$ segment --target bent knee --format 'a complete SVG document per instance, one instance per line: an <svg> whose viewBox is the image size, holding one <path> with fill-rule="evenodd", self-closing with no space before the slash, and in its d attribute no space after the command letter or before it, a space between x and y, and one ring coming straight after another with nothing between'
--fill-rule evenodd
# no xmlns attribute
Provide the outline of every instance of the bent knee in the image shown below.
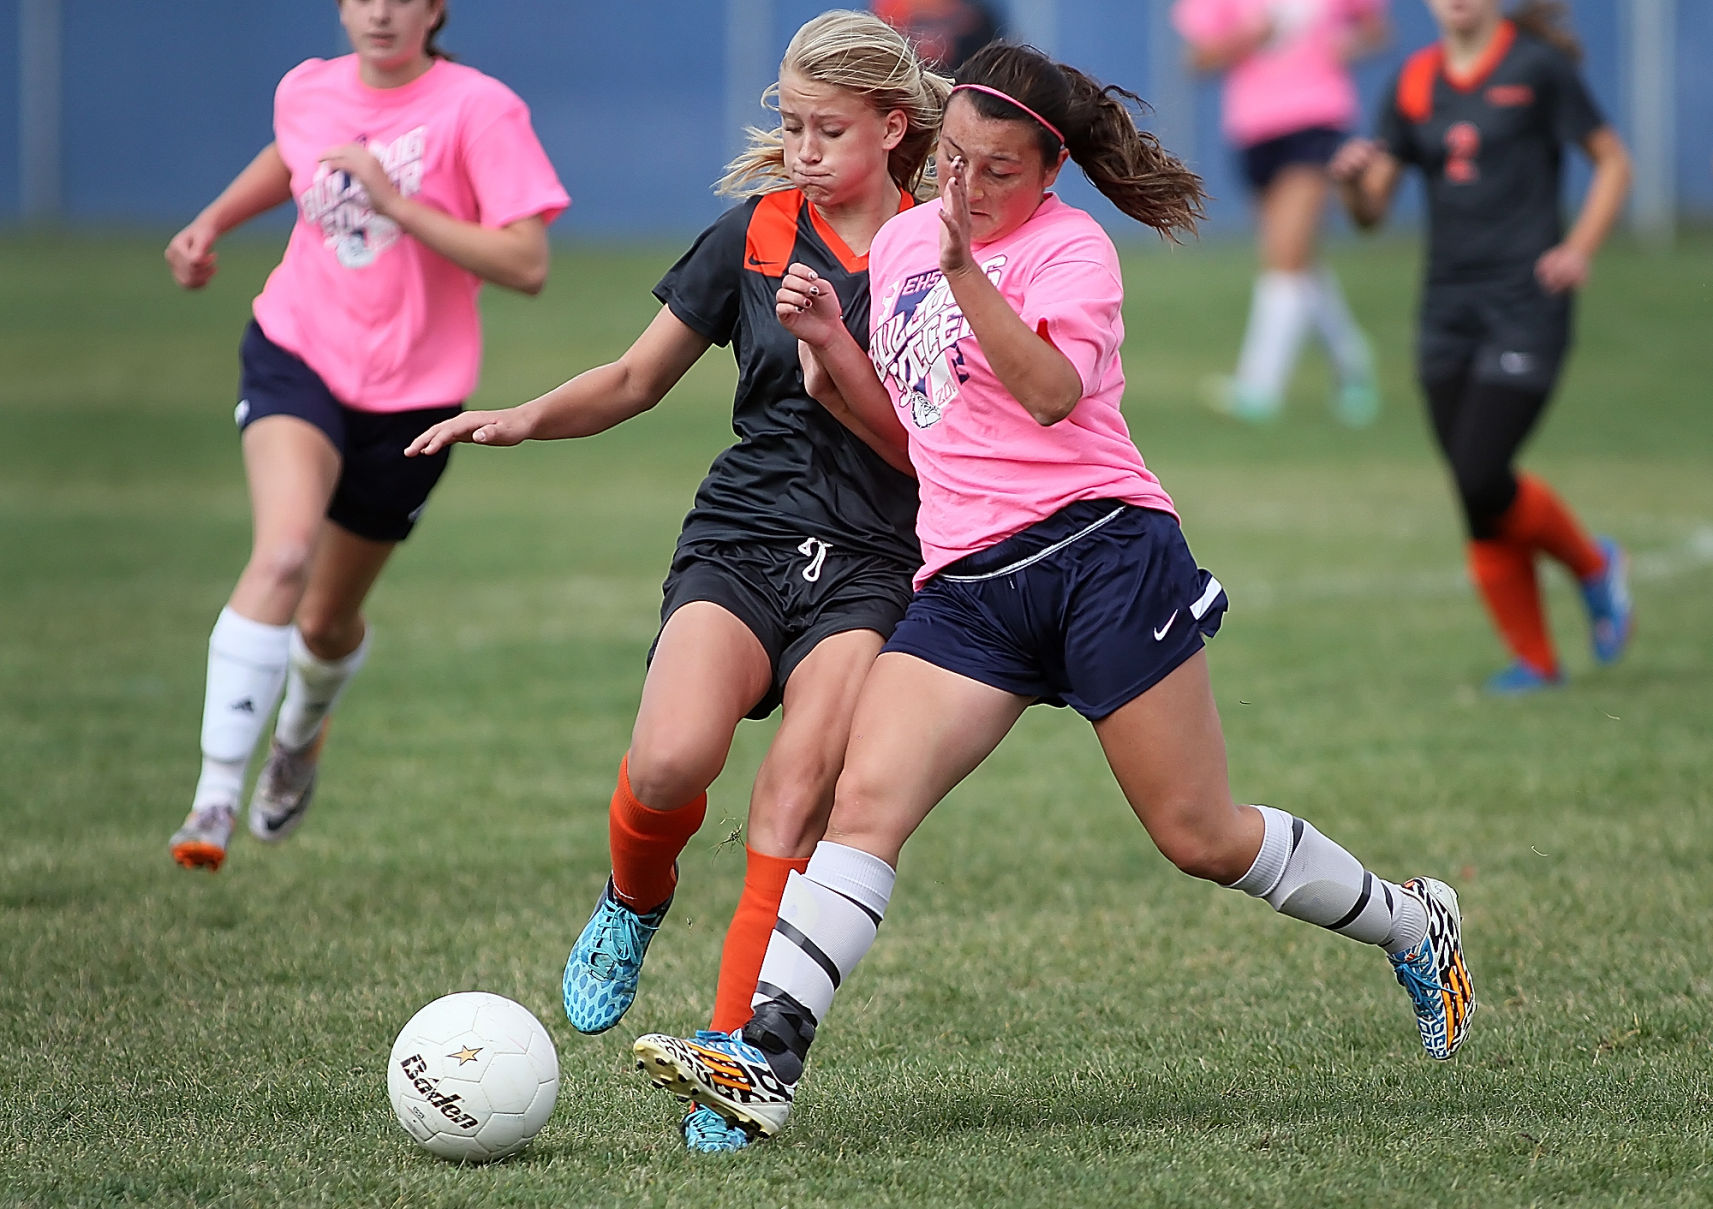
<svg viewBox="0 0 1713 1209"><path fill-rule="evenodd" d="M253 550L245 570L245 577L271 588L289 588L301 591L306 586L313 552L313 542L309 539L272 541Z"/></svg>
<svg viewBox="0 0 1713 1209"><path fill-rule="evenodd" d="M632 793L640 802L654 809L671 810L689 803L706 791L723 767L725 753L709 750L697 744L669 739L652 739L640 737L633 742L627 757L626 770Z"/></svg>
<svg viewBox="0 0 1713 1209"><path fill-rule="evenodd" d="M1241 830L1236 825L1236 812L1219 811L1212 817L1155 828L1150 833L1161 853L1181 871L1193 877L1228 885L1240 879L1247 871L1255 855ZM1222 825L1220 820L1229 813L1233 825Z"/></svg>

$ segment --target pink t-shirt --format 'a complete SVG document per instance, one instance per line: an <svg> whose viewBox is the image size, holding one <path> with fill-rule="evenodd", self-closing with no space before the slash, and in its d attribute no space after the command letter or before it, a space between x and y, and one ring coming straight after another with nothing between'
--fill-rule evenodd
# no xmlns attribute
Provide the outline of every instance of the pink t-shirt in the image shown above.
<svg viewBox="0 0 1713 1209"><path fill-rule="evenodd" d="M1178 30L1192 44L1221 41L1258 28L1270 19L1274 32L1265 45L1226 71L1223 90L1223 131L1230 140L1241 147L1314 126L1349 127L1357 115L1357 95L1341 52L1350 31L1368 16L1385 13L1386 0L1177 0L1171 16Z"/></svg>
<svg viewBox="0 0 1713 1209"><path fill-rule="evenodd" d="M256 320L269 339L306 361L339 400L360 411L388 412L461 403L475 387L482 357L477 298L481 278L437 254L370 209L365 190L345 173L326 170L318 157L352 140L366 144L402 193L457 218L495 229L537 214L551 222L570 202L533 131L525 104L503 84L471 68L439 59L414 82L381 90L362 83L355 55L329 60L309 59L283 76L275 95L274 140L289 171L298 213L284 256L253 305Z"/></svg>
<svg viewBox="0 0 1713 1209"><path fill-rule="evenodd" d="M1071 361L1083 383L1083 396L1066 419L1043 427L1006 390L990 367L939 270L940 202L936 201L904 211L886 223L872 244L868 261L872 293L870 356L909 436L909 454L919 478L920 507L916 526L925 561L915 580L917 587L946 565L1010 536L1079 500L1113 498L1177 515L1164 489L1144 464L1119 411L1124 385L1121 362L1123 289L1117 254L1107 234L1092 217L1049 194L1026 224L999 241L974 246L975 259L1018 314Z"/></svg>

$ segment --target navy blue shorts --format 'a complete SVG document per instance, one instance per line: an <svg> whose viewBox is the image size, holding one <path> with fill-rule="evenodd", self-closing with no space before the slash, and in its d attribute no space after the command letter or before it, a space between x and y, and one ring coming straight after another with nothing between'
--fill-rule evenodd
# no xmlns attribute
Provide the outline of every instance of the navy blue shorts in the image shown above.
<svg viewBox="0 0 1713 1209"><path fill-rule="evenodd" d="M400 541L409 535L429 496L448 464L450 448L434 455L405 458L403 451L427 427L461 413L460 405L387 413L363 412L341 403L302 359L271 342L252 319L241 342L239 400L234 416L241 431L264 416L289 415L310 423L325 434L341 457L341 472L326 517L357 536L376 541Z"/></svg>
<svg viewBox="0 0 1713 1209"><path fill-rule="evenodd" d="M913 567L873 556L846 552L812 537L797 540L739 542L701 538L681 539L663 587L662 628L675 610L692 601L713 602L738 617L760 641L773 667L773 684L747 716L754 719L766 718L782 703L785 684L803 659L826 637L863 628L889 637L910 603Z"/></svg>
<svg viewBox="0 0 1713 1209"><path fill-rule="evenodd" d="M1348 136L1339 128L1322 126L1307 128L1241 148L1238 156L1241 175L1256 194L1265 191L1281 171L1289 165L1304 164L1325 167Z"/></svg>
<svg viewBox="0 0 1713 1209"><path fill-rule="evenodd" d="M1011 537L949 566L921 586L884 650L904 652L975 681L1048 704L1072 707L1092 721L1104 718L1157 683L1198 651L1219 626L1229 602L1219 582L1197 566L1176 520L1169 514L1110 500L1080 501Z"/></svg>

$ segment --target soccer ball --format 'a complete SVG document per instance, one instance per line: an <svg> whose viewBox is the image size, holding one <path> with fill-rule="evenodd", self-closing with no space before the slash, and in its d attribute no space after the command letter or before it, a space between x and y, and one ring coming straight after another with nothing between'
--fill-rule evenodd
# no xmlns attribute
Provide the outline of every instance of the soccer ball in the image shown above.
<svg viewBox="0 0 1713 1209"><path fill-rule="evenodd" d="M398 1120L416 1142L436 1156L464 1162L488 1162L517 1152L536 1135L551 1114L556 1101L559 1074L556 1052L546 1029L525 1007L495 993L474 991L449 994L426 1005L408 1021L392 1047L387 1078L389 1095Z"/></svg>

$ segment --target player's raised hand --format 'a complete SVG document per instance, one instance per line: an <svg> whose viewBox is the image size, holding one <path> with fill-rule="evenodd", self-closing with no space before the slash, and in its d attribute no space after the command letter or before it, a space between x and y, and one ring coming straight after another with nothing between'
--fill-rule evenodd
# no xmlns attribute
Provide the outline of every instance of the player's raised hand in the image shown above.
<svg viewBox="0 0 1713 1209"><path fill-rule="evenodd" d="M1328 173L1336 182L1356 182L1382 154L1381 144L1375 140L1357 137L1349 139L1338 148L1328 166Z"/></svg>
<svg viewBox="0 0 1713 1209"><path fill-rule="evenodd" d="M967 163L961 156L953 156L940 179L941 213L940 266L943 273L948 275L966 268L974 262L971 244L971 219L966 177Z"/></svg>
<svg viewBox="0 0 1713 1209"><path fill-rule="evenodd" d="M433 455L452 444L463 442L501 447L516 445L529 438L531 426L517 407L498 411L469 411L436 424L418 436L405 450L406 456Z"/></svg>
<svg viewBox="0 0 1713 1209"><path fill-rule="evenodd" d="M803 343L815 348L825 347L844 330L842 305L828 281L819 277L813 269L801 263L793 263L786 270L776 295L776 313L782 325Z"/></svg>
<svg viewBox="0 0 1713 1209"><path fill-rule="evenodd" d="M201 289L213 277L217 269L217 259L213 249L219 233L212 222L199 217L173 237L165 251L165 258L176 282L185 289Z"/></svg>
<svg viewBox="0 0 1713 1209"><path fill-rule="evenodd" d="M362 185L368 196L371 209L377 214L386 215L393 202L397 201L401 196L383 167L372 153L363 145L353 142L334 147L321 155L318 160L332 170L342 171Z"/></svg>

